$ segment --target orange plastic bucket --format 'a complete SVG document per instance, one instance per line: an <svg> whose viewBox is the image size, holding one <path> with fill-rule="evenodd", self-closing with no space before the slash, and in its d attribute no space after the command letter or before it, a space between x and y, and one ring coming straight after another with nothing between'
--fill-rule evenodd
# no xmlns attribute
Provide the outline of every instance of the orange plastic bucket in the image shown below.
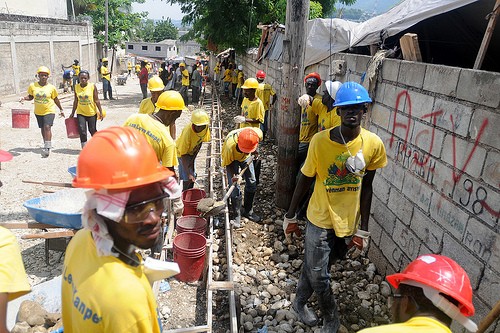
<svg viewBox="0 0 500 333"><path fill-rule="evenodd" d="M72 117L74 118L69 118L65 119L65 124L67 136L69 138L79 138L78 126L78 122L77 118Z"/></svg>
<svg viewBox="0 0 500 333"><path fill-rule="evenodd" d="M30 110L24 109L11 109L12 115L12 128L29 128L30 118Z"/></svg>

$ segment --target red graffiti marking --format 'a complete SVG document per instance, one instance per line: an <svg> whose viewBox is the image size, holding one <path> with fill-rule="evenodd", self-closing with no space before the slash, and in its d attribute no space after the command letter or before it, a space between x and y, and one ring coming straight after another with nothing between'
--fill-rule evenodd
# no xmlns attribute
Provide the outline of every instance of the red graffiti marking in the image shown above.
<svg viewBox="0 0 500 333"><path fill-rule="evenodd" d="M464 164L458 173L455 172L456 164L456 136L452 134L452 147L453 167L454 167L453 171L453 175L452 175L454 183L457 183L461 178L473 156L476 149L479 143L479 141L485 129L488 124L488 119L484 119L474 143L473 147L470 152L466 159ZM454 122L453 115L450 115L450 120L452 124L452 128L454 128Z"/></svg>
<svg viewBox="0 0 500 333"><path fill-rule="evenodd" d="M398 95L396 101L394 116L393 123L392 133L390 141L390 147L391 149L395 139L394 135L396 128L402 128L406 130L405 138L404 143L405 141L405 146L408 141L409 132L410 128L411 120L412 109L411 98L408 91L406 90L402 90ZM399 109L399 105L400 101L403 96L405 97L405 102L409 103L408 104L408 121L405 125L405 123L398 122L396 121L397 115L397 110ZM406 147L403 148L406 149Z"/></svg>
<svg viewBox="0 0 500 333"><path fill-rule="evenodd" d="M433 148L435 136L435 128L438 115L439 116L443 114L443 110L437 110L439 111L432 112L423 116L422 119L429 118L433 119L432 120L432 125L433 123L431 134L431 139L430 146L428 152L425 157L425 158L422 162L418 161L418 155L415 151L415 163L418 165L423 166L427 164L430 158ZM417 142L419 137L424 134L428 134L429 130L424 130L419 133L416 136L415 140L415 144L418 146Z"/></svg>

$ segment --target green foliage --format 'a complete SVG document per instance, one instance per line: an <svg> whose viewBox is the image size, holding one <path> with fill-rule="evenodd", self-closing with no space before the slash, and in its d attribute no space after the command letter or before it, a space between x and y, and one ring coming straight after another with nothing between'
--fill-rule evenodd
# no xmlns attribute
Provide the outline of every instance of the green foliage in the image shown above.
<svg viewBox="0 0 500 333"><path fill-rule="evenodd" d="M155 43L167 39L177 39L178 34L178 30L172 23L170 18L165 19L167 20L155 21L148 19L142 20L139 27L136 31L136 36L132 39L135 41L140 41L151 42Z"/></svg>
<svg viewBox="0 0 500 333"><path fill-rule="evenodd" d="M146 16L146 13L131 13L131 4L135 2L143 4L144 0L108 0L108 42L110 47L124 44L124 41L132 39L136 34L136 28L140 25L142 18ZM97 40L104 44L105 40L105 1L101 0L80 0L78 6L80 15L91 16L93 26L94 36Z"/></svg>
<svg viewBox="0 0 500 333"><path fill-rule="evenodd" d="M309 19L313 19L320 18L322 17L322 13L323 9L321 3L320 3L316 1L311 1L310 4Z"/></svg>

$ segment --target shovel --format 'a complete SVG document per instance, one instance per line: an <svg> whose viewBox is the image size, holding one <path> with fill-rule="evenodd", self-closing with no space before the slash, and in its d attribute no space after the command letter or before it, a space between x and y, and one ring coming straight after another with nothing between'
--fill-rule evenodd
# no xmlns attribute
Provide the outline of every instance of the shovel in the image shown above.
<svg viewBox="0 0 500 333"><path fill-rule="evenodd" d="M66 187L71 188L73 187L71 183L55 182L44 182L28 180L22 180L23 183L27 183L36 184L47 186Z"/></svg>
<svg viewBox="0 0 500 333"><path fill-rule="evenodd" d="M197 206L197 210L202 213L201 216L204 217L214 216L220 214L225 207L226 207L227 201L230 196L236 185L234 181L224 196L221 201L216 201L212 198L204 198L199 201ZM244 168L240 172L237 176L242 177L245 172L248 168L250 164L253 160L253 155Z"/></svg>

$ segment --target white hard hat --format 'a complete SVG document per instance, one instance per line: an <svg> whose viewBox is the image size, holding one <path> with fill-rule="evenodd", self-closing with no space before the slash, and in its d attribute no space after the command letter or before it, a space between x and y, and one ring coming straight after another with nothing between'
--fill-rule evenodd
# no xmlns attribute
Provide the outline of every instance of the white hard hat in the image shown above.
<svg viewBox="0 0 500 333"><path fill-rule="evenodd" d="M329 80L325 82L325 85L329 95L333 98L335 99L336 94L338 90L342 84L340 81L331 81Z"/></svg>
<svg viewBox="0 0 500 333"><path fill-rule="evenodd" d="M238 65L238 70L242 70L243 68L243 66L242 65Z"/></svg>

